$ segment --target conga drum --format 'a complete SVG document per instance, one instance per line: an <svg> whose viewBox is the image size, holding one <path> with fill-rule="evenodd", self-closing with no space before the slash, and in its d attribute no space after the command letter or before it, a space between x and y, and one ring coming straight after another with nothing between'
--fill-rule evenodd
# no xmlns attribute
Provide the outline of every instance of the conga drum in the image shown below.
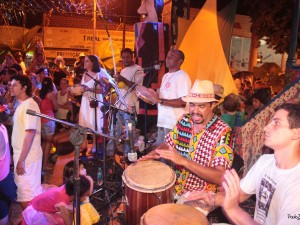
<svg viewBox="0 0 300 225"><path fill-rule="evenodd" d="M125 185L125 198L126 202L125 207L125 220L127 225L136 225L140 223L140 218L146 211L154 206L165 203L172 203L174 200L174 188L176 177L174 171L168 166L158 161L150 160L142 161L129 165L123 173L122 179Z"/></svg>
<svg viewBox="0 0 300 225"><path fill-rule="evenodd" d="M158 205L150 209L142 216L140 225L209 225L209 223L205 215L193 207L187 205L177 204L161 204L163 205Z"/></svg>

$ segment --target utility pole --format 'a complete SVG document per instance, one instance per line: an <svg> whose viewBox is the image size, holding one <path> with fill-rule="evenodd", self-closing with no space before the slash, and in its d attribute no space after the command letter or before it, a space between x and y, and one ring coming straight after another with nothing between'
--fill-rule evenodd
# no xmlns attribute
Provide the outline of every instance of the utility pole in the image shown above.
<svg viewBox="0 0 300 225"><path fill-rule="evenodd" d="M93 53L95 56L96 50L96 21L97 23L96 18L96 9L97 3L96 1L98 0L94 0L93 3Z"/></svg>
<svg viewBox="0 0 300 225"><path fill-rule="evenodd" d="M126 48L125 47L126 35L126 25L127 9L127 0L124 0L123 9L123 36L122 49Z"/></svg>

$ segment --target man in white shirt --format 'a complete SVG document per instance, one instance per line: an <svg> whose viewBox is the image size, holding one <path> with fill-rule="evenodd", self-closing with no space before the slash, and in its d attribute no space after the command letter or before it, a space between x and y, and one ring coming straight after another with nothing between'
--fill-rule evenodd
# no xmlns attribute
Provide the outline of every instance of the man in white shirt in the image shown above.
<svg viewBox="0 0 300 225"><path fill-rule="evenodd" d="M161 85L159 91L159 99L155 99L158 104L158 113L157 126L158 128L156 144L158 146L165 142L165 137L174 127L179 118L185 113L187 113L186 103L180 98L188 95L191 88L191 81L189 76L187 73L180 69L181 66L184 61L184 54L182 51L173 49L169 51L166 58L166 67L168 68L169 72L164 75L162 79Z"/></svg>
<svg viewBox="0 0 300 225"><path fill-rule="evenodd" d="M119 109L116 115L117 119L115 131L116 131L115 136L119 137L122 131L122 127L125 126L128 135L128 123L131 123L134 130L136 123L134 114L137 113L132 111L139 109L138 97L137 97L134 86L143 84L143 80L144 74L143 69L138 65L134 63L133 54L132 50L128 48L124 48L121 52L121 56L124 67L119 74L115 75L114 77L117 83L119 88L118 99L119 101L116 106ZM107 155L112 157L113 153L114 147L112 147L113 142L110 140L107 146ZM123 148L124 152L124 155L126 158L129 150L129 145L125 143Z"/></svg>
<svg viewBox="0 0 300 225"><path fill-rule="evenodd" d="M17 200L21 205L23 210L27 207L28 203L37 195L41 192L41 172L42 162L41 135L41 121L39 117L31 116L25 112L29 109L40 113L39 107L35 101L31 97L31 81L27 76L17 75L12 77L10 90L12 95L17 99L18 103L13 119L13 125L12 140L14 167L14 179L17 186Z"/></svg>

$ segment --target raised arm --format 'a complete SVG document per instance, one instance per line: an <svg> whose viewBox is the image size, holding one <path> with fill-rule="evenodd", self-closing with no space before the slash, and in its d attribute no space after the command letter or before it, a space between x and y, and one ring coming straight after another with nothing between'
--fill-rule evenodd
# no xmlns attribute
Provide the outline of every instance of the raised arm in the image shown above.
<svg viewBox="0 0 300 225"><path fill-rule="evenodd" d="M261 223L256 222L248 213L241 208L240 208L239 204L241 201L245 201L246 199L250 197L250 196L246 194L241 190L240 185L240 180L238 175L234 169L225 171L224 180L222 183L223 187L225 191L225 194L223 198L222 206L227 215L232 222L237 225L258 225Z"/></svg>

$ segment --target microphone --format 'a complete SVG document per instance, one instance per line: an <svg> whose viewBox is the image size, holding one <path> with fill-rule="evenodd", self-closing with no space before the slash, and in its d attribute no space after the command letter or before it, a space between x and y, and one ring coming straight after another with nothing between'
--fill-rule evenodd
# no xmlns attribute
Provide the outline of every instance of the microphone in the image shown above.
<svg viewBox="0 0 300 225"><path fill-rule="evenodd" d="M132 112L134 116L135 123L137 123L138 118L136 108L134 103L132 103Z"/></svg>
<svg viewBox="0 0 300 225"><path fill-rule="evenodd" d="M155 65L147 67L141 68L145 71L150 70L159 70L160 69L160 65L159 64L155 64Z"/></svg>
<svg viewBox="0 0 300 225"><path fill-rule="evenodd" d="M134 135L132 127L132 123L128 123L129 139L129 146L128 159L131 162L133 162L137 160L137 154L138 153L134 152Z"/></svg>
<svg viewBox="0 0 300 225"><path fill-rule="evenodd" d="M36 111L28 109L26 110L26 114L33 115L31 116L36 116L36 114L37 116Z"/></svg>

